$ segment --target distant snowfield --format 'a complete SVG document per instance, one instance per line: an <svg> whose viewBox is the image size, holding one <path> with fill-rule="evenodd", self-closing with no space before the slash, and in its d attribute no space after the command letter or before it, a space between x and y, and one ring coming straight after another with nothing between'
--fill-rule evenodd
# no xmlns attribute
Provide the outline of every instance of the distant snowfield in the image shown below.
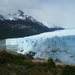
<svg viewBox="0 0 75 75"><path fill-rule="evenodd" d="M36 52L35 56L34 57L34 58L38 58L47 59L50 57L54 59L55 60L59 59L58 60L63 62L67 62L71 64L74 64L75 66L75 29L67 29L65 30L60 30L52 32L48 32L37 35L26 37L22 38L6 39L6 45L17 45L18 47L18 48L17 52L23 54L28 53L30 51Z"/></svg>

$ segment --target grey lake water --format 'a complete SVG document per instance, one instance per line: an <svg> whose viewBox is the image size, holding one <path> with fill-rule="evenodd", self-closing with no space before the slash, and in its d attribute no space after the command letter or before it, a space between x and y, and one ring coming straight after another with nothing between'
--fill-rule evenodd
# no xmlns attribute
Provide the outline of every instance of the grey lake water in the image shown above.
<svg viewBox="0 0 75 75"><path fill-rule="evenodd" d="M6 41L4 40L0 40L0 50L8 50L15 51L16 52L18 48L18 46L16 45L6 45Z"/></svg>

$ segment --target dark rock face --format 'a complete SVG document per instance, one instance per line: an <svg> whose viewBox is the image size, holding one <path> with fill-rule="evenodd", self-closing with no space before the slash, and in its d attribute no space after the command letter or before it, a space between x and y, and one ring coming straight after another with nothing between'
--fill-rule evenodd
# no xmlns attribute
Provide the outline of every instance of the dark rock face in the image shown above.
<svg viewBox="0 0 75 75"><path fill-rule="evenodd" d="M9 21L11 20L3 20L5 21L1 20L0 23L0 39L10 38L23 37L37 34L50 31L50 29L45 26L42 26L37 23L30 22L28 21L20 20L14 21L16 20Z"/></svg>

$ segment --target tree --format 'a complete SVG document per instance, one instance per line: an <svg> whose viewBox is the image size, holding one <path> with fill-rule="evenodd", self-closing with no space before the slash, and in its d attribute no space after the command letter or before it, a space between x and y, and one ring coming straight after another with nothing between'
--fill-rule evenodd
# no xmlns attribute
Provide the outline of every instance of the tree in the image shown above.
<svg viewBox="0 0 75 75"><path fill-rule="evenodd" d="M55 62L51 59L53 58L49 58L48 61L48 63L47 64L49 69L54 68L56 68Z"/></svg>

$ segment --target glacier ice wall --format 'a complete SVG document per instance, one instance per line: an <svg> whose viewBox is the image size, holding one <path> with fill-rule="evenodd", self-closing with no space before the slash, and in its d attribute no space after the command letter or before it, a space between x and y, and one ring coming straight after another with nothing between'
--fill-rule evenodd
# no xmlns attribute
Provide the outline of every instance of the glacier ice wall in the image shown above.
<svg viewBox="0 0 75 75"><path fill-rule="evenodd" d="M10 39L6 39L6 45L17 45L18 47L18 48L17 52L23 54L30 52L28 51L36 52L35 56L34 57L34 58L38 58L47 59L50 57L54 59L55 61L57 59L63 62L67 62L73 64L75 64L75 32L74 34L75 30L75 29L71 29L67 30L63 30L51 32L43 33L38 35L32 36L22 38L18 38L12 39L14 38Z"/></svg>

